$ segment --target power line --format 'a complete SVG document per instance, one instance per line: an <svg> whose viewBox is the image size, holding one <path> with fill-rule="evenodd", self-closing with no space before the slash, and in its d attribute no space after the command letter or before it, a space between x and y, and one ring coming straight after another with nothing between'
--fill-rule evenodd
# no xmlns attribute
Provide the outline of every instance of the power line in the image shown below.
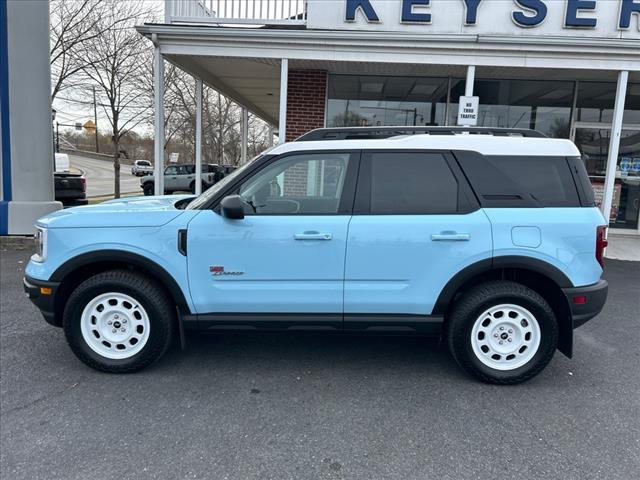
<svg viewBox="0 0 640 480"><path fill-rule="evenodd" d="M78 104L89 105L93 108L94 102L93 101L89 101L73 99L65 97L57 96L55 100L61 100L67 102L77 103ZM128 109L150 109L152 105L147 106L141 105L131 105L131 104L123 108ZM111 104L104 104L98 102L97 105L106 108L111 108Z"/></svg>

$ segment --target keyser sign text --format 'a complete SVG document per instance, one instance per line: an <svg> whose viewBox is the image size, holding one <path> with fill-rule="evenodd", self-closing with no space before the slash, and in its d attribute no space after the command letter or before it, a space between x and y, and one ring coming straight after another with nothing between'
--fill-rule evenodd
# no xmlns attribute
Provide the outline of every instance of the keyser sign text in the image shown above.
<svg viewBox="0 0 640 480"><path fill-rule="evenodd" d="M640 0L309 0L308 28L319 28L400 31L420 31L424 33L451 33L494 34L517 33L528 35L549 34L572 36L581 35L620 38L640 38Z"/></svg>

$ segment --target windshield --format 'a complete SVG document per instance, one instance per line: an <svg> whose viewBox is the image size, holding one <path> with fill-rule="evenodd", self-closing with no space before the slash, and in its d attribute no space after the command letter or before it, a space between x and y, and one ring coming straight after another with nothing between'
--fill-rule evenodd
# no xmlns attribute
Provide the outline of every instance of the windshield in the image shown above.
<svg viewBox="0 0 640 480"><path fill-rule="evenodd" d="M149 166L151 165L150 162L143 160L138 160L136 163L140 166Z"/></svg>
<svg viewBox="0 0 640 480"><path fill-rule="evenodd" d="M200 196L191 201L186 208L187 210L198 209L204 205L220 191L226 187L230 183L239 175L243 172L258 159L262 157L266 151L245 164L226 176L200 195Z"/></svg>

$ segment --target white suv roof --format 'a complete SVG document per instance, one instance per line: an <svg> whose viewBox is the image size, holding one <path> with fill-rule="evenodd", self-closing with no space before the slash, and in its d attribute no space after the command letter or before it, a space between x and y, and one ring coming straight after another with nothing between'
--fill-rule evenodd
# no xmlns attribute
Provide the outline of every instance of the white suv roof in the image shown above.
<svg viewBox="0 0 640 480"><path fill-rule="evenodd" d="M537 156L581 156L577 148L570 140L534 137L500 136L458 133L453 135L440 135L418 134L396 136L388 138L371 139L328 140L292 142L279 145L268 153L273 154L280 154L298 151L319 150L402 149L464 150L477 152L484 155Z"/></svg>

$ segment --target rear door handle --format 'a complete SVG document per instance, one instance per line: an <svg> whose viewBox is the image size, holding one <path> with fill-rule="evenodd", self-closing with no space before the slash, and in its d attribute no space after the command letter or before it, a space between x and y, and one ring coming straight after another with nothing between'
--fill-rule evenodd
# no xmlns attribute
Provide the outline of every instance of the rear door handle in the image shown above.
<svg viewBox="0 0 640 480"><path fill-rule="evenodd" d="M442 232L438 234L431 234L431 241L470 241L470 234L465 233L449 232Z"/></svg>
<svg viewBox="0 0 640 480"><path fill-rule="evenodd" d="M332 233L322 233L315 231L304 231L306 232L294 234L294 240L332 240Z"/></svg>

